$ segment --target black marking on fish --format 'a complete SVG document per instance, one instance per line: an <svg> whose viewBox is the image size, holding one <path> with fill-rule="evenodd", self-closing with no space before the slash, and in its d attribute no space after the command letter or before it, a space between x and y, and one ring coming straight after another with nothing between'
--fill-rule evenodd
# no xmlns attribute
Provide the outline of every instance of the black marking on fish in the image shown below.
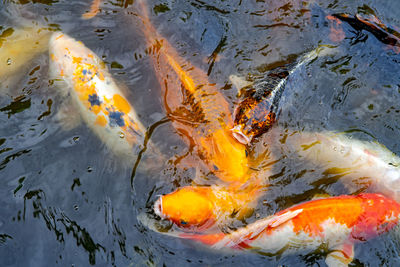
<svg viewBox="0 0 400 267"><path fill-rule="evenodd" d="M96 106L94 105L100 106L102 102L100 100L99 96L95 93L91 95L89 95L88 101L90 102L91 106Z"/></svg>
<svg viewBox="0 0 400 267"><path fill-rule="evenodd" d="M109 113L109 120L110 126L114 127L117 126L121 127L125 126L125 122L122 117L124 116L124 113L122 112L117 111L113 111Z"/></svg>

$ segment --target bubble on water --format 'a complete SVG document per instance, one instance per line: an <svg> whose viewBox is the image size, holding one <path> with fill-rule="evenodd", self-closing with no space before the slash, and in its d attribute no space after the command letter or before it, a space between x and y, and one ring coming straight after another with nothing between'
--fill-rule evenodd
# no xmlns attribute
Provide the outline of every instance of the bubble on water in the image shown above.
<svg viewBox="0 0 400 267"><path fill-rule="evenodd" d="M76 212L79 208L79 206L75 204L73 207Z"/></svg>
<svg viewBox="0 0 400 267"><path fill-rule="evenodd" d="M7 61L7 65L11 65L12 62L11 58L8 58Z"/></svg>
<svg viewBox="0 0 400 267"><path fill-rule="evenodd" d="M89 166L88 165L87 170L89 173L93 171L93 168Z"/></svg>
<svg viewBox="0 0 400 267"><path fill-rule="evenodd" d="M122 132L120 132L119 135L120 138L124 138L125 136L126 135Z"/></svg>

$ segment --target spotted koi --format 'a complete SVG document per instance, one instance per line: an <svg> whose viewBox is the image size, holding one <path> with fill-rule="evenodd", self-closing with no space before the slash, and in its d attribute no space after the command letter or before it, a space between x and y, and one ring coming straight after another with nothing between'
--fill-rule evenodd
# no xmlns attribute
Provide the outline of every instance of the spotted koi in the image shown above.
<svg viewBox="0 0 400 267"><path fill-rule="evenodd" d="M117 153L122 153L123 155L132 154L134 147L143 143L145 134L145 129L139 120L135 111L118 87L107 70L106 66L97 55L82 43L61 32L55 32L50 39L50 61L51 69L55 74L63 79L68 85L70 94L74 102L77 106L83 119L105 143L112 150Z"/></svg>

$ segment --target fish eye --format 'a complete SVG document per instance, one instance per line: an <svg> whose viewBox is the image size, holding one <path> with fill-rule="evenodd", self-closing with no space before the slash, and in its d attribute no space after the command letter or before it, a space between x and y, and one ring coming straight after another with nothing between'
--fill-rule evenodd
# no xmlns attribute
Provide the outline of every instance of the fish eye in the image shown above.
<svg viewBox="0 0 400 267"><path fill-rule="evenodd" d="M181 225L186 225L188 223L186 221L182 220L180 222Z"/></svg>

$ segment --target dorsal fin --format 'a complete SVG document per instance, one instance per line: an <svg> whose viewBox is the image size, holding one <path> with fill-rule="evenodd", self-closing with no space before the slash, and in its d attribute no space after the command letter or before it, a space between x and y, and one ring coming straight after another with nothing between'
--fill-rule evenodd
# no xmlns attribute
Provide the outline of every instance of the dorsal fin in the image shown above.
<svg viewBox="0 0 400 267"><path fill-rule="evenodd" d="M293 211L289 211L284 213L280 215L275 217L273 221L271 222L269 226L273 228L274 228L292 219L302 212L303 210L304 209L300 209Z"/></svg>

